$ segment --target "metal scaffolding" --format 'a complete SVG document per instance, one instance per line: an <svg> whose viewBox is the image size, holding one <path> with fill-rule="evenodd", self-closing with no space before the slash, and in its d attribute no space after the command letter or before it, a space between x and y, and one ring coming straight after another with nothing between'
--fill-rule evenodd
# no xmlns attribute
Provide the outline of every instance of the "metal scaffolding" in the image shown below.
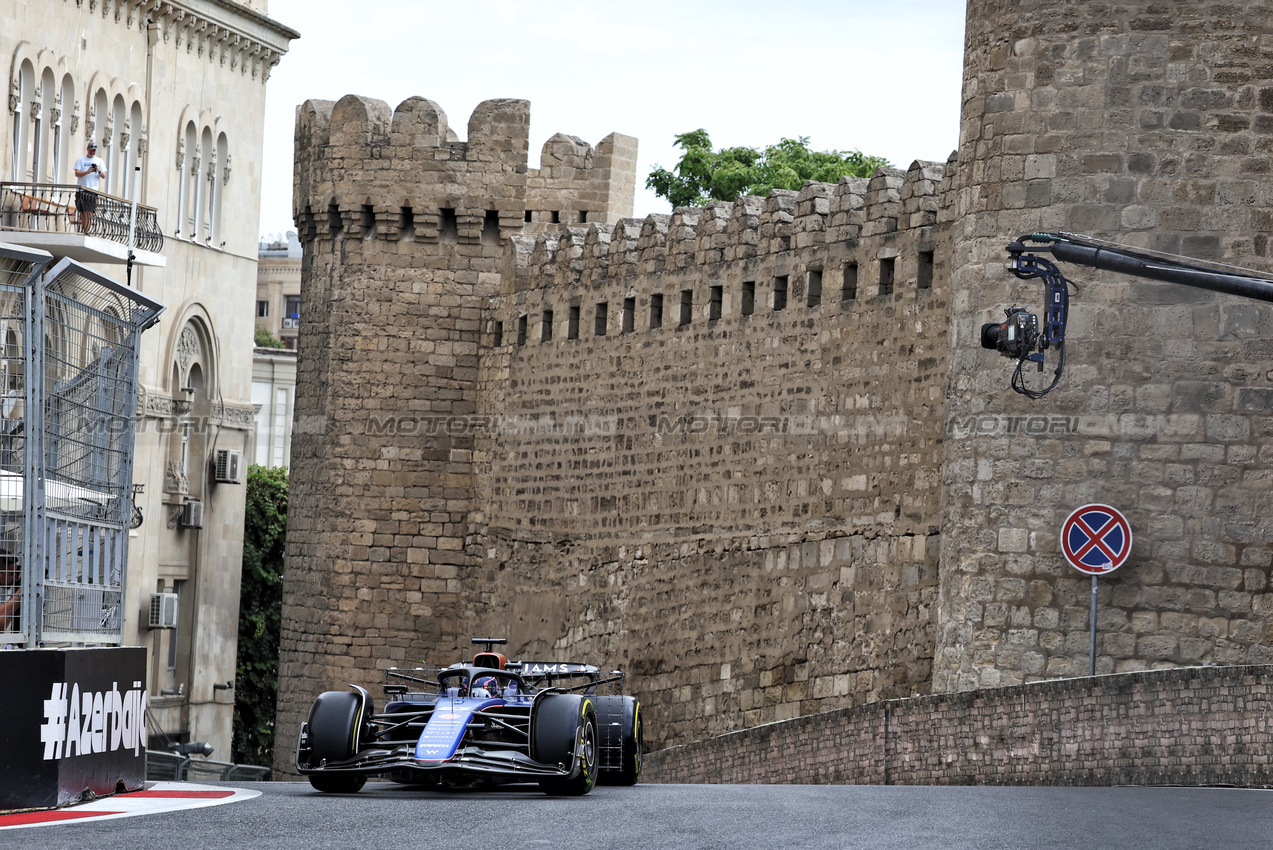
<svg viewBox="0 0 1273 850"><path fill-rule="evenodd" d="M124 594L133 493L132 480L140 333L157 322L164 305L69 259L55 263L48 253L0 243L0 645L113 644L122 643Z"/></svg>

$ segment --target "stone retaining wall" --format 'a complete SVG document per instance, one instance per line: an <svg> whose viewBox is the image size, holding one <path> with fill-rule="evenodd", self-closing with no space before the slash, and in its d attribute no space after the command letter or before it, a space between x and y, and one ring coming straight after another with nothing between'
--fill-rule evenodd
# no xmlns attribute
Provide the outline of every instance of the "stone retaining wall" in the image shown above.
<svg viewBox="0 0 1273 850"><path fill-rule="evenodd" d="M879 702L771 724L653 753L647 757L643 781L664 783L927 784L1097 785L1154 784L1259 786L1273 784L1273 722L1273 665L1190 668L1049 681L1011 687Z"/></svg>

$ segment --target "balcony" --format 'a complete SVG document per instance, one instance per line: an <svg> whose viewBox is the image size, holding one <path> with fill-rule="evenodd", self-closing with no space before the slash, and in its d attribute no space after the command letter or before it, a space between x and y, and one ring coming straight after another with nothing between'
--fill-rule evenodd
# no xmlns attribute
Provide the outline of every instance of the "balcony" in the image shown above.
<svg viewBox="0 0 1273 850"><path fill-rule="evenodd" d="M59 257L68 257L84 263L122 264L127 262L129 229L132 203L124 199L74 185L0 182L0 230L5 234L2 241L47 251ZM163 253L163 240L155 208L137 204L134 234L134 262L139 265L161 267L167 264Z"/></svg>
<svg viewBox="0 0 1273 850"><path fill-rule="evenodd" d="M299 328L299 317L286 317L282 319L282 329L287 330L295 330Z"/></svg>

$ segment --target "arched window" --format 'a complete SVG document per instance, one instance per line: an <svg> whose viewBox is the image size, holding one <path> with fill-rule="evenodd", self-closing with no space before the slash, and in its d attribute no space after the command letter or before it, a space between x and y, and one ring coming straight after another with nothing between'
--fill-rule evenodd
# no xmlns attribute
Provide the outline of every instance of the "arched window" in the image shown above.
<svg viewBox="0 0 1273 850"><path fill-rule="evenodd" d="M128 111L122 95L116 95L111 105L110 120L107 130L103 135L103 142L107 147L106 151L107 185L102 187L102 191L118 196L122 195L125 178L122 172L128 169L128 160L127 151L123 149L128 137L127 123Z"/></svg>
<svg viewBox="0 0 1273 850"><path fill-rule="evenodd" d="M93 98L93 111L90 117L92 131L87 140L97 141L99 148L99 156L107 157L109 152L103 149L108 143L108 126L110 122L109 109L109 103L105 90L99 88ZM100 186L101 191L107 191L107 186ZM109 170L109 163L107 159L107 165Z"/></svg>
<svg viewBox="0 0 1273 850"><path fill-rule="evenodd" d="M187 381L187 387L194 390L190 399L192 406L192 420L196 425L188 435L186 443L186 472L192 493L202 493L205 464L209 436L207 426L211 412L211 401L202 362L197 361L191 365Z"/></svg>
<svg viewBox="0 0 1273 850"><path fill-rule="evenodd" d="M194 179L194 200L195 204L192 238L200 242L204 237L208 224L205 214L207 210L208 176L207 160L212 160L214 153L210 128L205 127L200 135L199 144L196 149L195 168L192 175Z"/></svg>
<svg viewBox="0 0 1273 850"><path fill-rule="evenodd" d="M75 109L75 90L73 81L69 74L63 77L52 114L52 164L51 178L53 183L74 182L73 179L68 179L68 161L73 161L74 156L68 160L66 147L67 141L64 126L64 114Z"/></svg>
<svg viewBox="0 0 1273 850"><path fill-rule="evenodd" d="M136 168L142 164L140 143L144 130L141 105L135 100L131 106L124 132L121 136L121 149L124 156L121 171L122 189L121 196L131 201L139 190L139 181L135 177Z"/></svg>
<svg viewBox="0 0 1273 850"><path fill-rule="evenodd" d="M225 245L221 227L221 216L223 204L223 196L229 172L228 142L225 133L220 133L217 139L214 172L211 176L210 182L212 190L211 195L211 211L210 215L211 229L209 244L214 247L220 247Z"/></svg>
<svg viewBox="0 0 1273 850"><path fill-rule="evenodd" d="M104 347L112 349L118 348L123 342L126 336L125 324L122 315L124 311L114 306L107 306L104 310L101 322L100 338Z"/></svg>
<svg viewBox="0 0 1273 850"><path fill-rule="evenodd" d="M176 163L178 171L178 209L175 236L186 234L189 238L193 238L192 191L191 171L197 172L197 142L195 124L191 120L180 130Z"/></svg>
<svg viewBox="0 0 1273 850"><path fill-rule="evenodd" d="M41 76L40 86L36 91L32 102L31 127L32 140L31 153L31 182L47 182L50 168L49 144L48 140L49 130L49 117L56 94L56 84L52 70L46 67Z"/></svg>
<svg viewBox="0 0 1273 850"><path fill-rule="evenodd" d="M204 242L210 246L213 245L214 212L217 184L218 158L216 149L213 145L210 128L205 128L204 134L207 163L204 178L206 182L205 197L204 202L206 207L204 211L206 215L203 233Z"/></svg>
<svg viewBox="0 0 1273 850"><path fill-rule="evenodd" d="M202 492L203 472L208 437L205 427L211 412L211 400L215 393L215 372L207 329L199 320L191 320L182 328L177 339L172 366L171 392L178 417L169 445L165 489L169 492L198 497Z"/></svg>
<svg viewBox="0 0 1273 850"><path fill-rule="evenodd" d="M11 179L15 182L23 182L29 178L30 161L28 153L30 143L29 126L29 118L33 103L36 80L35 69L29 61L25 60L20 64L18 75L18 87L19 97L13 114L13 142L11 166Z"/></svg>

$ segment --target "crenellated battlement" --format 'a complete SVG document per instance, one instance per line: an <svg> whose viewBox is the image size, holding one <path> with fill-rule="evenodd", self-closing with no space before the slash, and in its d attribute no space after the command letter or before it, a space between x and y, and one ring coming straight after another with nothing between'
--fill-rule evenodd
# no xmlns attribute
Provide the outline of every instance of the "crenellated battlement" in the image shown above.
<svg viewBox="0 0 1273 850"><path fill-rule="evenodd" d="M595 148L576 136L554 134L543 146L538 169L528 168L530 102L512 99L487 100L478 105L469 119L467 140L459 141L440 105L421 97L410 97L392 111L384 101L349 94L338 101L307 100L297 111L294 186L295 215L302 241L345 239L413 240L425 243L444 241L475 245L487 240L503 241L513 234L614 221L631 211L635 182L636 140L618 133L607 136Z"/></svg>
<svg viewBox="0 0 1273 850"><path fill-rule="evenodd" d="M743 196L733 203L730 220L726 232L727 236L724 261L729 262L750 259L756 256L759 239L759 231L761 216L763 209L763 200L752 196Z"/></svg>
<svg viewBox="0 0 1273 850"><path fill-rule="evenodd" d="M901 194L908 172L892 168L879 168L869 181L864 200L864 219L860 236L866 237L892 232L898 230L898 218L901 206Z"/></svg>
<svg viewBox="0 0 1273 850"><path fill-rule="evenodd" d="M929 226L937 223L937 213L942 200L941 186L946 166L941 163L922 161L915 161L910 167L903 181L899 199L900 203L898 213L900 230Z"/></svg>
<svg viewBox="0 0 1273 850"><path fill-rule="evenodd" d="M611 235L609 260L607 270L607 277L613 281L621 281L631 274L635 272L638 255L639 238L643 227L643 219L631 218L624 218L617 223Z"/></svg>
<svg viewBox="0 0 1273 850"><path fill-rule="evenodd" d="M583 285L591 287L599 287L608 277L613 228L611 225L595 224L588 228L585 240L583 262L584 262Z"/></svg>
<svg viewBox="0 0 1273 850"><path fill-rule="evenodd" d="M669 271L678 271L692 267L695 263L698 239L698 227L702 211L698 208L676 208L668 225L667 240L667 254L664 267Z"/></svg>
<svg viewBox="0 0 1273 850"><path fill-rule="evenodd" d="M953 201L954 154L946 163L916 161L906 170L880 167L871 178L845 178L836 184L807 182L800 191L774 190L767 198L745 197L735 202L713 202L704 208L680 207L670 215L652 214L642 219L622 219L612 226L591 224L586 229L570 227L561 232L541 232L535 237L518 237L507 259L513 276L505 282L502 292L582 286L595 288L605 282L670 274L694 275L720 264L762 260L789 252L824 248L828 245L918 231L938 224L944 206ZM586 152L575 146L575 156L584 157ZM557 143L555 156L561 156L562 143Z"/></svg>
<svg viewBox="0 0 1273 850"><path fill-rule="evenodd" d="M801 249L824 244L835 186L831 184L808 181L797 196L791 237L792 241L790 247Z"/></svg>
<svg viewBox="0 0 1273 850"><path fill-rule="evenodd" d="M733 204L715 200L700 210L698 225L696 229L695 263L700 266L723 262L728 239L729 226L732 215Z"/></svg>
<svg viewBox="0 0 1273 850"><path fill-rule="evenodd" d="M643 220L637 247L637 273L643 275L653 275L661 273L666 268L667 246L669 230L672 220L672 216L661 214L650 214Z"/></svg>

